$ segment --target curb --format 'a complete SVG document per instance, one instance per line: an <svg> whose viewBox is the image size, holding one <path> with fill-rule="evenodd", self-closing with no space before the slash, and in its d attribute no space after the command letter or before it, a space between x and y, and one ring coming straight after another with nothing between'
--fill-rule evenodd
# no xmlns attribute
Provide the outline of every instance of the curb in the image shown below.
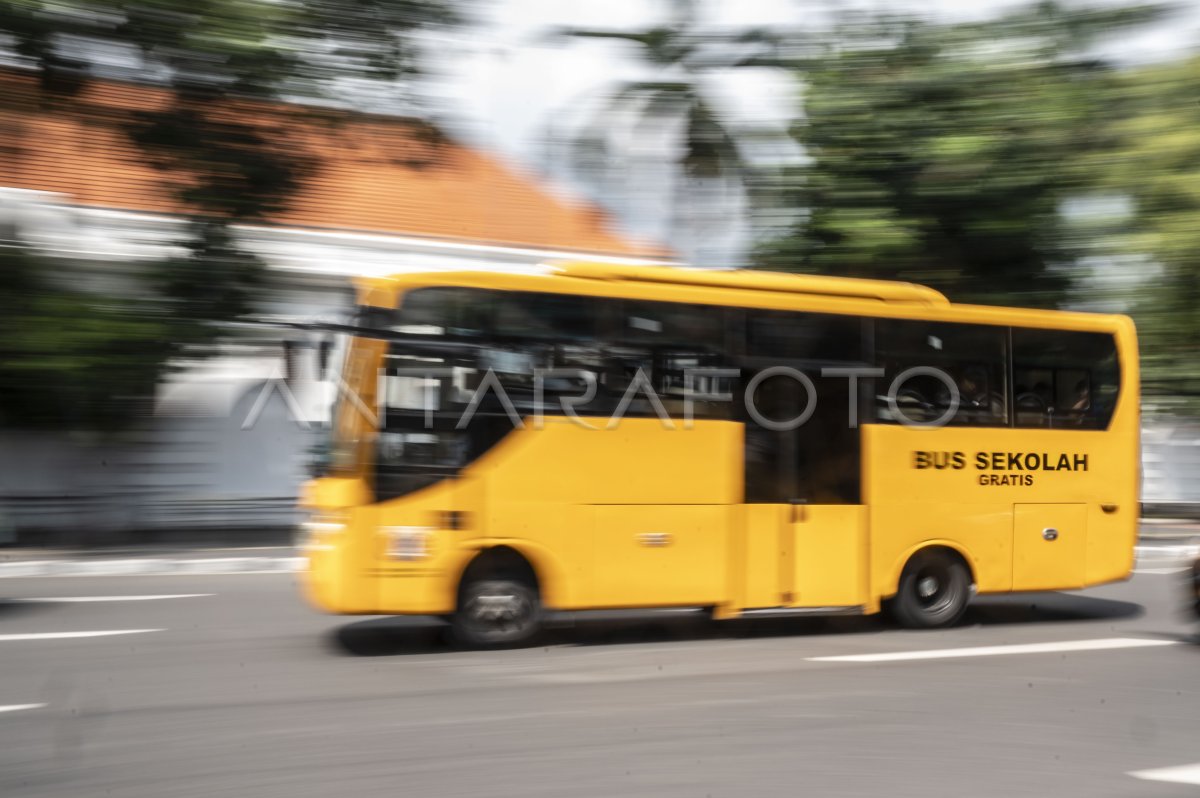
<svg viewBox="0 0 1200 798"><path fill-rule="evenodd" d="M0 578L21 578L54 577L193 575L295 573L302 569L305 561L304 557L240 557L242 558L164 559L147 558L100 560L35 560L0 563Z"/></svg>

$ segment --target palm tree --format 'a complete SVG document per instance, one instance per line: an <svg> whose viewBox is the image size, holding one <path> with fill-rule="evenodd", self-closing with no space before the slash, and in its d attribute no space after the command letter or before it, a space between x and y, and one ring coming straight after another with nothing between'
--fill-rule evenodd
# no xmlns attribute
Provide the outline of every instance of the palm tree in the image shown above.
<svg viewBox="0 0 1200 798"><path fill-rule="evenodd" d="M666 239L687 260L704 260L702 237L729 233L731 217L743 216L758 174L746 152L753 139L764 137L785 138L784 134L740 128L725 117L712 98L712 79L723 72L747 66L786 66L778 34L753 27L732 32L703 26L695 0L673 0L666 22L643 31L567 28L554 31L555 37L625 42L635 45L648 78L613 83L600 98L580 98L570 130L550 130L551 160L583 183L603 202L629 202L630 187L649 169L658 201L667 200ZM708 214L723 219L725 230L714 229ZM664 164L663 149L671 153Z"/></svg>

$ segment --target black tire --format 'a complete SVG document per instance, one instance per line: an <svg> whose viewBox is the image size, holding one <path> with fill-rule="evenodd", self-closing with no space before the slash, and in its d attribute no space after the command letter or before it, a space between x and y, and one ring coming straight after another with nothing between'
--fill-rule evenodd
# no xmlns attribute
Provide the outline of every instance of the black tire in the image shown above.
<svg viewBox="0 0 1200 798"><path fill-rule="evenodd" d="M515 646L531 641L541 629L542 611L537 591L522 580L502 577L471 579L461 588L457 610L451 621L454 638L462 644L474 648L498 648Z"/></svg>
<svg viewBox="0 0 1200 798"><path fill-rule="evenodd" d="M966 610L971 594L971 578L967 568L960 558L946 551L919 551L906 565L900 579L897 594L888 602L888 609L894 619L904 627L925 629L949 627L958 622Z"/></svg>

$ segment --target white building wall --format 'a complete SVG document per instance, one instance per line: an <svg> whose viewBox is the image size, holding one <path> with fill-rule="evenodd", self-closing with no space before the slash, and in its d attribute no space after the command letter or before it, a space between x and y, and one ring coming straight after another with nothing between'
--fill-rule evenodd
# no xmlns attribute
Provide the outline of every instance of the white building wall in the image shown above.
<svg viewBox="0 0 1200 798"><path fill-rule="evenodd" d="M44 533L85 542L129 532L165 533L179 530L283 527L294 523L296 492L306 475L309 451L321 438L334 391L320 378L316 364L320 335L289 328L283 322L346 321L353 304L351 277L383 275L407 270L518 269L554 260L580 257L579 253L379 235L246 226L238 229L244 247L262 256L274 273L277 289L263 302L262 315L281 324L252 330L223 357L195 364L160 388L155 412L121 435L104 437L0 429L0 543L5 529L14 527L29 541ZM108 288L143 262L171 255L186 230L176 218L72 206L51 194L0 188L0 224L46 254L70 259L86 281L88 275ZM283 341L298 345L300 375L291 390L302 410L297 419L274 381L285 376ZM266 385L270 392L253 425L242 428ZM647 261L588 255L591 260L625 263ZM330 360L335 371L340 350L335 347Z"/></svg>

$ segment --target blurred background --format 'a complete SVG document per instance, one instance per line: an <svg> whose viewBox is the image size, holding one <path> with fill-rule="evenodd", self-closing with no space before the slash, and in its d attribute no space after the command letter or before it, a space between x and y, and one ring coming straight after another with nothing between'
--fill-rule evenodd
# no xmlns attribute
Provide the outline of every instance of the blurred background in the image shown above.
<svg viewBox="0 0 1200 798"><path fill-rule="evenodd" d="M609 262L766 269L909 280L932 285L956 301L1124 312L1138 321L1144 362L1144 500L1150 513L1192 514L1200 505L1200 60L1200 6L1057 2L801 2L797 0L552 2L548 0L5 0L0 3L0 543L89 545L210 534L243 539L290 528L310 453L323 435L343 342L322 327L350 318L353 277L414 269L513 267L578 256Z"/></svg>

